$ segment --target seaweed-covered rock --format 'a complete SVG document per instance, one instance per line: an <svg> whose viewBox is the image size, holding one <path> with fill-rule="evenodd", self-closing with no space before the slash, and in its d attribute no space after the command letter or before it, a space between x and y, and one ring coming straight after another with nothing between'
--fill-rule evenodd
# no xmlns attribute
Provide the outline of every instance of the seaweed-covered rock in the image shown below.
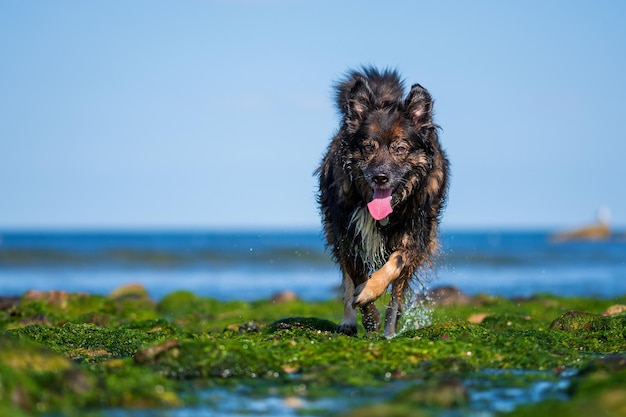
<svg viewBox="0 0 626 417"><path fill-rule="evenodd" d="M10 402L4 406L29 411L47 411L63 407L67 398L72 398L77 406L84 405L90 401L92 392L96 387L96 379L84 371L80 369L71 361L62 355L57 354L27 339L0 335L0 400L6 398Z"/></svg>
<svg viewBox="0 0 626 417"><path fill-rule="evenodd" d="M261 327L257 322L253 321L249 321L241 324L231 324L226 327L225 331L235 332L240 334L249 333L257 333L261 331Z"/></svg>
<svg viewBox="0 0 626 417"><path fill-rule="evenodd" d="M135 363L142 364L149 363L155 361L158 356L179 346L178 340L172 339L149 347L141 350L135 353L134 358Z"/></svg>
<svg viewBox="0 0 626 417"><path fill-rule="evenodd" d="M590 313L581 311L573 311L573 310L565 313L552 322L549 328L555 330L569 331L569 332L582 330L591 331L605 330L610 327L606 318L600 315Z"/></svg>
<svg viewBox="0 0 626 417"><path fill-rule="evenodd" d="M335 332L337 328L337 324L328 320L311 317L291 317L278 320L268 326L268 332L274 332L284 330L302 329L309 330L315 330L325 332Z"/></svg>

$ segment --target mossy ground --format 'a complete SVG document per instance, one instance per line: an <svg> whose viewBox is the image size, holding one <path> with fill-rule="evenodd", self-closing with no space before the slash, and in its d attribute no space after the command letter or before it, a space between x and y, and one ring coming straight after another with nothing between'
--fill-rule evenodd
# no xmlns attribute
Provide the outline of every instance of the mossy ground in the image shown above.
<svg viewBox="0 0 626 417"><path fill-rule="evenodd" d="M519 301L479 295L464 305L432 306L429 326L405 331L389 341L380 334L365 335L361 327L357 338L334 334L333 329L341 314L341 301L312 302L292 301L222 302L185 292L175 292L154 303L141 287L129 287L107 296L58 293L29 293L17 300L4 300L0 305L0 415L15 416L56 412L68 415L84 415L112 408L166 408L198 403L197 388L245 386L261 395L271 393L290 397L315 398L337 395L347 389L382 389L395 381L403 381L407 388L377 405L355 410L353 415L407 415L435 415L443 409L467 407L467 381L478 378L494 380L490 383L531 384L536 375L532 372L518 374L494 372L490 377L484 370L514 370L541 371L541 378L558 379L567 372L576 371L565 400L549 400L516 408L514 415L592 415L593 410L605 409L606 415L626 415L626 314L600 315L611 305L626 304L626 299L563 298L543 294Z"/></svg>

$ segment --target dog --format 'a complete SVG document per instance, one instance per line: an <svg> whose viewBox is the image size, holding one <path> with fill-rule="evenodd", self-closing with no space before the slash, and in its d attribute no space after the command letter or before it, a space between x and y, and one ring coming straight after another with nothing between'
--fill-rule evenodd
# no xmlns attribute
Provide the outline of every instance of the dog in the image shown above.
<svg viewBox="0 0 626 417"><path fill-rule="evenodd" d="M405 97L404 83L395 70L379 70L370 66L349 72L336 86L336 102L341 118L339 130L333 138L316 173L319 178L319 190L317 197L327 245L342 272L344 313L336 332L353 336L357 334L357 307L361 311L363 325L367 332L379 332L381 324L380 314L374 303L391 285L391 297L385 314L384 337L395 337L404 295L409 289L411 279L432 266L432 260L438 249L438 226L447 195L449 162L439 143L438 126L433 123L433 100L427 89L415 83Z"/></svg>

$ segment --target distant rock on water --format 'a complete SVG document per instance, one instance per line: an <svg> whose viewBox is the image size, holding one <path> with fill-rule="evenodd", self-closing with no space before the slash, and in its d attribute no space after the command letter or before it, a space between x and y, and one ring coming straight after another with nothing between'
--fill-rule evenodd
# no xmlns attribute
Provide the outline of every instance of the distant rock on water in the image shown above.
<svg viewBox="0 0 626 417"><path fill-rule="evenodd" d="M610 217L610 213L607 208L603 208L598 211L598 219L596 223L572 230L555 233L551 236L551 240L557 242L576 241L578 240L597 241L610 239L612 235L611 229L609 225Z"/></svg>
<svg viewBox="0 0 626 417"><path fill-rule="evenodd" d="M611 229L607 224L599 224L591 225L569 231L556 233L551 236L552 240L558 242L580 240L605 240L611 238Z"/></svg>

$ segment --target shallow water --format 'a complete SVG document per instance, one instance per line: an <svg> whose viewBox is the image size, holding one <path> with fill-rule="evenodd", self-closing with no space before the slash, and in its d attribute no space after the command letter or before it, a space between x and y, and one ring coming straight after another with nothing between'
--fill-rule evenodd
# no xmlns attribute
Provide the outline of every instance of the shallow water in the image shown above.
<svg viewBox="0 0 626 417"><path fill-rule="evenodd" d="M349 411L355 408L390 400L395 395L409 387L419 389L420 383L412 381L392 381L381 387L373 388L343 389L335 396L310 399L305 396L294 396L284 397L272 394L261 396L247 387L240 387L233 389L216 388L199 391L200 402L197 406L167 410L109 410L105 415L113 417L131 416L136 417L217 417L263 415L282 417L333 415ZM491 417L497 413L510 412L518 405L538 402L548 399L567 400L566 391L569 386L571 374L565 373L557 380L552 373L522 371L484 370L463 381L468 392L468 404L462 407L441 409L440 417ZM524 385L519 382L526 379L531 381Z"/></svg>
<svg viewBox="0 0 626 417"><path fill-rule="evenodd" d="M0 232L0 295L19 295L30 289L47 290L61 290L105 294L117 287L131 282L143 284L153 298L159 299L170 292L181 289L222 300L251 300L268 298L280 291L291 290L305 300L322 300L335 297L341 280L340 273L325 249L319 232L99 232ZM564 296L592 296L609 297L626 293L626 238L597 242L554 243L547 232L486 232L444 232L442 238L442 252L435 268L425 276L430 285L455 285L470 294L485 293L510 297L529 296L535 293L546 292Z"/></svg>
<svg viewBox="0 0 626 417"><path fill-rule="evenodd" d="M516 406L538 402L550 399L567 400L566 392L570 384L570 377L575 376L573 372L563 372L557 380L552 373L532 371L498 370L484 370L480 372L485 376L494 377L498 379L486 379L479 377L466 381L469 395L469 409L478 414L468 414L472 415L491 415L495 412L512 412ZM508 373L510 379L514 380L518 377L531 376L538 379L531 382L526 386L519 386L515 384L507 386L506 382ZM547 379L542 379L543 375Z"/></svg>

